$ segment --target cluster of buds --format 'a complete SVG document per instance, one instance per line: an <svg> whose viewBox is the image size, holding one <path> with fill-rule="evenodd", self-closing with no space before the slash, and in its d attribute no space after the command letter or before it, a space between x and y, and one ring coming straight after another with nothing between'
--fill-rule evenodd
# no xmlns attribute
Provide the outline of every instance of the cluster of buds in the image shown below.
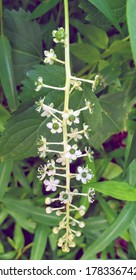
<svg viewBox="0 0 136 280"><path fill-rule="evenodd" d="M90 114L93 114L94 106L90 101L85 99L83 107L74 111L73 109L69 108L66 110L60 111L54 108L54 103L46 104L45 97L36 102L36 109L41 115L43 117L50 118L46 125L47 127L54 136L55 141L55 134L60 134L61 141L55 142L50 142L43 136L41 136L38 142L38 153L40 157L45 159L48 154L52 154L54 159L49 160L38 168L38 178L43 182L46 192L57 192L57 195L52 198L49 196L45 198L46 209L46 213L50 214L50 213L55 212L57 216L63 216L58 226L53 228L53 233L59 235L58 246L61 247L63 252L69 252L70 248L75 246L75 237L79 237L81 233L80 229L84 227L85 223L81 219L77 220L74 215L78 212L81 218L86 212L86 207L82 205L77 206L76 202L76 198L82 196L87 198L89 203L94 203L95 193L94 188L90 188L84 193L80 192L82 185L90 182L94 175L91 169L87 166L78 166L75 173L71 173L70 168L72 163L78 159L88 157L91 161L93 158L93 153L90 148L85 148L83 152L78 148L78 142L83 138L89 139L89 126L84 122L82 129L77 128L80 123L80 115L82 111L88 110ZM56 61L65 64L65 62L58 60L53 48L49 51L45 51L44 63L48 63L51 65ZM65 37L66 37L64 29L61 27L57 30L53 31L53 39L55 43L65 43ZM69 95L74 89L82 91L82 82L86 81L86 80L71 76L71 85L69 91ZM61 90L65 91L67 87L60 88L54 87L44 84L42 76L35 82L36 87L35 90L38 91L43 87L50 88L57 90ZM94 90L98 81L98 75L93 82L89 80L92 85ZM76 188L74 188L75 183L77 181Z"/></svg>

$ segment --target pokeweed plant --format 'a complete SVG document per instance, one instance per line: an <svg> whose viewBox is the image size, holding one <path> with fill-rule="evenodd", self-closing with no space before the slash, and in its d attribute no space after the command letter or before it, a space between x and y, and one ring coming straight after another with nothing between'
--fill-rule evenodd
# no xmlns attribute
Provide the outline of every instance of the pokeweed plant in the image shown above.
<svg viewBox="0 0 136 280"><path fill-rule="evenodd" d="M78 212L80 217L83 217L86 211L85 205L80 205L77 207L74 203L75 198L78 197L83 196L88 198L89 203L94 203L95 193L94 188L90 187L86 193L82 193L81 190L82 184L85 184L91 181L94 175L92 170L86 165L79 165L75 173L71 172L71 164L78 159L88 157L91 162L93 159L93 153L90 148L86 147L85 148L83 153L78 145L80 140L84 141L84 138L89 139L89 135L88 134L91 129L84 121L82 129L79 129L81 112L88 110L91 115L95 109L95 104L84 98L84 106L78 109L72 109L70 106L70 97L74 90L83 92L82 85L82 81L91 84L92 91L95 91L97 85L101 83L101 77L97 74L93 80L88 80L72 76L70 67L69 32L69 23L68 0L64 0L65 28L60 27L52 32L53 40L56 44L63 44L65 55L65 61L59 60L53 49L47 50L44 51L44 63L52 65L56 62L65 66L65 87L55 87L45 84L42 76L39 76L35 84L35 91L39 91L43 88L55 89L64 93L64 106L62 110L55 109L53 102L50 104L45 103L45 98L40 99L36 104L36 110L40 113L42 117L50 118L46 125L53 137L53 141L50 141L42 135L38 141L38 153L40 157L45 159L50 152L53 156L52 160L47 160L44 165L39 166L38 171L38 177L43 183L47 192L57 192L56 196L52 198L47 196L45 200L46 208L46 213L50 214L50 213L55 212L57 216L61 216L61 220L58 226L53 228L53 233L58 235L58 246L61 247L63 252L69 252L71 247L76 247L75 237L79 237L81 234L80 228L84 228L85 224L81 218L77 219L74 214ZM59 134L59 141L54 137Z"/></svg>

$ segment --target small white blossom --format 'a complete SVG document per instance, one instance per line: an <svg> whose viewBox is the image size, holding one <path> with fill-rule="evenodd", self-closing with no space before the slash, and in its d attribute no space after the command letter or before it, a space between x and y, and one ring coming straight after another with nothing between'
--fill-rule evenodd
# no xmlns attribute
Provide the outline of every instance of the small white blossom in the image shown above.
<svg viewBox="0 0 136 280"><path fill-rule="evenodd" d="M43 111L41 115L43 117L47 117L48 119L51 115L53 111L52 108L53 110L54 105L52 102L51 104L47 106L48 105L43 104L42 109Z"/></svg>
<svg viewBox="0 0 136 280"><path fill-rule="evenodd" d="M59 196L59 201L60 199L61 203L67 204L65 203L70 202L71 204L72 198L72 194L70 194L64 191L62 191Z"/></svg>
<svg viewBox="0 0 136 280"><path fill-rule="evenodd" d="M76 142L81 139L82 139L82 137L78 131L78 128L73 129L72 127L70 130L71 131L70 136L71 140L73 137Z"/></svg>
<svg viewBox="0 0 136 280"><path fill-rule="evenodd" d="M78 173L76 176L76 178L77 180L83 182L81 183L85 184L93 178L93 175L91 170L89 169L87 168L89 167L82 168L80 165L77 169Z"/></svg>
<svg viewBox="0 0 136 280"><path fill-rule="evenodd" d="M46 126L52 131L50 132L54 134L57 133L61 133L62 131L62 125L59 121L58 123L58 119L57 121L54 117L52 120L52 122L47 123L47 125Z"/></svg>
<svg viewBox="0 0 136 280"><path fill-rule="evenodd" d="M40 146L38 149L39 156L43 158L47 157L46 156L46 150L48 149L47 144L46 146L47 141L45 137L41 136L41 138L38 142L37 144Z"/></svg>
<svg viewBox="0 0 136 280"><path fill-rule="evenodd" d="M79 111L75 111L75 112L71 109L67 112L69 113L64 113L62 114L63 118L66 118L67 120L67 124L70 125L73 123L74 123L78 124L79 122L79 118L78 117L80 113Z"/></svg>
<svg viewBox="0 0 136 280"><path fill-rule="evenodd" d="M61 156L57 159L56 158L56 162L62 164L60 165L65 166L66 165L66 161L65 154L63 153L59 155Z"/></svg>
<svg viewBox="0 0 136 280"><path fill-rule="evenodd" d="M50 51L46 51L45 49L44 53L45 57L44 62L45 63L52 65L54 62L54 61L57 57L57 56L52 48L51 50L50 48Z"/></svg>
<svg viewBox="0 0 136 280"><path fill-rule="evenodd" d="M46 191L53 191L53 192L57 190L57 185L58 185L60 181L58 179L54 179L54 178L52 175L49 180L45 179L44 182L45 187L46 185Z"/></svg>
<svg viewBox="0 0 136 280"><path fill-rule="evenodd" d="M78 157L82 154L80 150L77 150L78 147L75 143L73 146L69 145L67 145L67 151L65 155L65 157L70 159L72 162L72 160L76 160L77 158Z"/></svg>
<svg viewBox="0 0 136 280"><path fill-rule="evenodd" d="M50 163L48 160L47 165L48 172L47 170L48 176L54 176L56 172L55 166L55 162L52 158Z"/></svg>
<svg viewBox="0 0 136 280"><path fill-rule="evenodd" d="M47 169L47 165L46 167L45 163L43 167L42 165L38 167L38 171L39 175L36 177L40 180L43 180L46 176L48 174Z"/></svg>
<svg viewBox="0 0 136 280"><path fill-rule="evenodd" d="M58 30L55 30L52 32L53 40L55 43L64 43L65 41L65 32L63 27L59 27L61 28L58 28Z"/></svg>
<svg viewBox="0 0 136 280"><path fill-rule="evenodd" d="M91 102L86 100L85 98L85 104L91 115L92 113L93 115L93 108L94 104L91 104Z"/></svg>
<svg viewBox="0 0 136 280"><path fill-rule="evenodd" d="M80 81L79 81L72 79L70 82L72 86L73 84L74 89L79 90L77 91L82 91L83 89L81 87L82 82Z"/></svg>
<svg viewBox="0 0 136 280"><path fill-rule="evenodd" d="M35 102L35 103L37 107L36 106L36 111L38 111L40 113L43 108L44 102L44 100L45 98L41 99L39 101Z"/></svg>
<svg viewBox="0 0 136 280"><path fill-rule="evenodd" d="M36 88L35 91L40 91L40 90L43 86L43 78L42 77L38 77L38 79L35 83Z"/></svg>
<svg viewBox="0 0 136 280"><path fill-rule="evenodd" d="M91 203L95 202L94 201L95 196L95 192L94 188L89 188L88 193L87 197L88 195L88 201Z"/></svg>
<svg viewBox="0 0 136 280"><path fill-rule="evenodd" d="M92 129L89 129L89 126L84 123L83 126L83 133L85 138L88 139L89 139L89 137L88 132Z"/></svg>

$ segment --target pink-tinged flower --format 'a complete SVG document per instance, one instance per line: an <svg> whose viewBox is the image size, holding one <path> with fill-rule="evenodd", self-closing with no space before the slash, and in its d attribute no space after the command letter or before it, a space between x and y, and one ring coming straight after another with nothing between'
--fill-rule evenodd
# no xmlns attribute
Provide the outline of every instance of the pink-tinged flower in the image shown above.
<svg viewBox="0 0 136 280"><path fill-rule="evenodd" d="M49 180L45 179L44 182L45 188L46 186L46 191L53 191L53 192L57 190L57 185L58 185L60 181L58 179L54 179L54 178L52 175Z"/></svg>
<svg viewBox="0 0 136 280"><path fill-rule="evenodd" d="M54 104L52 103L49 105L43 104L42 109L43 111L41 115L42 117L46 117L49 118L53 112L53 110Z"/></svg>
<svg viewBox="0 0 136 280"><path fill-rule="evenodd" d="M57 160L56 158L56 162L61 164L63 166L67 165L66 164L66 160L64 152L63 154L60 154L60 158L59 156Z"/></svg>

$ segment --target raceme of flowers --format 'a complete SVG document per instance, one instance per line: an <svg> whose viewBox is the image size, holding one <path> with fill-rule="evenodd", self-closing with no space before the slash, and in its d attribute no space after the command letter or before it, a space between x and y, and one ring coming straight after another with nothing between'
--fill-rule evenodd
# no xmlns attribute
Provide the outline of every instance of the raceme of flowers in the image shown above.
<svg viewBox="0 0 136 280"><path fill-rule="evenodd" d="M87 166L83 165L84 166L79 165L75 173L71 173L70 169L71 163L72 163L81 158L88 157L91 161L93 158L93 154L90 148L85 148L83 153L78 146L78 142L84 138L89 139L89 126L84 122L82 129L79 129L81 112L88 110L90 114L92 114L94 105L88 100L84 99L84 105L82 108L75 110L71 109L60 111L55 108L53 103L47 105L44 98L36 102L36 110L40 113L42 117L46 117L48 121L46 125L52 135L54 135L54 141L55 139L55 134L59 134L62 141L55 142L50 142L42 135L38 142L38 151L39 157L45 159L49 154L52 155L53 159L49 160L38 168L38 178L43 182L46 192L52 192L54 195L52 199L49 195L45 200L47 214L55 212L57 216L61 217L61 220L58 226L53 228L53 233L58 235L58 246L61 247L63 252L69 252L70 248L75 247L75 237L79 237L81 234L80 228L84 228L85 224L80 218L76 220L75 215L78 211L80 217L84 216L87 208L83 205L76 206L75 203L77 197L86 197L90 203L94 203L95 193L94 188L90 188L84 193L80 192L82 185L90 182L94 175L91 169ZM58 59L53 49L44 51L44 62L52 65L55 61L62 64L66 63ZM52 33L54 42L66 45L65 39L66 35L63 27L60 27ZM85 82L86 80L71 76L71 86L69 91L69 95L74 89L82 91L82 81ZM35 90L38 91L43 87L61 90L65 91L67 87L59 88L44 84L42 77L39 77L35 83ZM88 82L92 84L92 90L94 91L99 83L100 85L100 77L97 75L93 81L89 80ZM76 188L73 187L73 182L76 182ZM64 126L65 128L65 134L64 131ZM55 192L57 193L55 197Z"/></svg>

